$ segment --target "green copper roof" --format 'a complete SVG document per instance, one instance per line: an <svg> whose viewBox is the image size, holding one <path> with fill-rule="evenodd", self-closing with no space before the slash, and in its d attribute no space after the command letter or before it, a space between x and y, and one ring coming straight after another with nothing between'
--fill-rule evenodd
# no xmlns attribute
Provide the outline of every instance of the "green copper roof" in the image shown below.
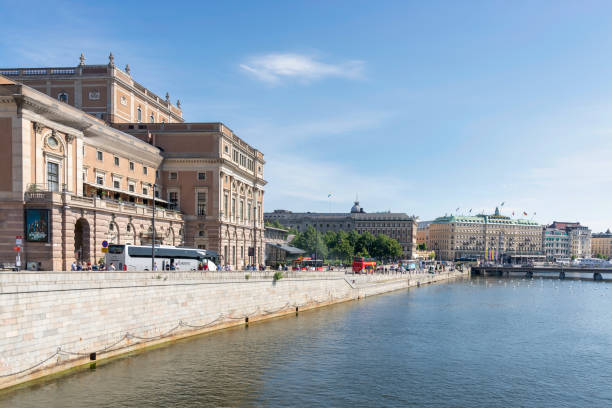
<svg viewBox="0 0 612 408"><path fill-rule="evenodd" d="M490 224L497 225L495 224L510 225L521 225L538 226L539 224L535 221L524 219L511 219L510 217L502 216L488 215L466 216L452 216L437 217L432 223L434 224L447 223L459 223Z"/></svg>

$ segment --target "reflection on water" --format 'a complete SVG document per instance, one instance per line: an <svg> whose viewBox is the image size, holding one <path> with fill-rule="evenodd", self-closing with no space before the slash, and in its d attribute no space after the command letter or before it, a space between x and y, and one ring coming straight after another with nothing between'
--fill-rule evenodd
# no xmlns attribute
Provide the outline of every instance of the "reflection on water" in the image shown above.
<svg viewBox="0 0 612 408"><path fill-rule="evenodd" d="M252 406L460 406L497 407L520 406L612 406L612 323L612 284L576 281L481 278L408 290L302 313L296 317L289 317L223 331L176 343L169 346L115 360L92 371L85 370L37 385L0 395L0 406L33 407Z"/></svg>

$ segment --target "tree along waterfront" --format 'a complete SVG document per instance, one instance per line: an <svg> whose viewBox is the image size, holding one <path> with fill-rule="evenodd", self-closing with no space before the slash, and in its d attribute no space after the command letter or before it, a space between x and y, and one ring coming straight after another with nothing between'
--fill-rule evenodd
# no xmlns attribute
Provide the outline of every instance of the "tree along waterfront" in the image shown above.
<svg viewBox="0 0 612 408"><path fill-rule="evenodd" d="M353 256L373 257L379 260L383 260L387 261L400 259L402 255L402 248L398 241L384 234L380 234L376 236L368 232L360 234L353 230L349 232L341 231L335 232L330 230L324 234L319 233L315 228L310 226L302 233L297 233L291 244L305 250L309 254L316 254L318 258L329 260L338 260L344 263L350 263Z"/></svg>

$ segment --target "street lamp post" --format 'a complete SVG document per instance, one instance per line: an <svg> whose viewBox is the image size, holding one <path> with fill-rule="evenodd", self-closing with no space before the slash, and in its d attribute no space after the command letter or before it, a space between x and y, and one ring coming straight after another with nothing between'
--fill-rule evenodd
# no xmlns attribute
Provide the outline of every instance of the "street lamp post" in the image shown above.
<svg viewBox="0 0 612 408"><path fill-rule="evenodd" d="M155 247L155 209L156 184L154 183L152 187L153 191L153 198L152 205L153 209L152 222L152 242L151 246L152 248L151 267L151 271L154 271L155 261L155 257L154 253Z"/></svg>

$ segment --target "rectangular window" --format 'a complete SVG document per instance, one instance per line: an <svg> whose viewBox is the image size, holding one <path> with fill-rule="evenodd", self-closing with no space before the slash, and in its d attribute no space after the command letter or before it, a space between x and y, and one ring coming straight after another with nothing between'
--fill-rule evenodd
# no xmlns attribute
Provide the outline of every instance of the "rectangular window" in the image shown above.
<svg viewBox="0 0 612 408"><path fill-rule="evenodd" d="M169 179L172 180L177 180L178 176L176 172L170 172L169 175Z"/></svg>
<svg viewBox="0 0 612 408"><path fill-rule="evenodd" d="M204 172L198 172L198 180L205 180L205 176L206 176Z"/></svg>
<svg viewBox="0 0 612 408"><path fill-rule="evenodd" d="M239 154L238 151L234 150L233 153L233 158L234 162L238 163Z"/></svg>
<svg viewBox="0 0 612 408"><path fill-rule="evenodd" d="M148 168L145 166L143 166L143 174L146 175L148 174Z"/></svg>
<svg viewBox="0 0 612 408"><path fill-rule="evenodd" d="M59 166L57 163L49 162L47 164L47 182L49 191L58 192L59 190Z"/></svg>
<svg viewBox="0 0 612 408"><path fill-rule="evenodd" d="M178 209L179 202L178 199L178 192L174 191L172 191L168 193L168 200L171 206L171 208L176 209Z"/></svg>
<svg viewBox="0 0 612 408"><path fill-rule="evenodd" d="M239 212L239 216L240 220L244 220L244 201L241 200L240 203Z"/></svg>
<svg viewBox="0 0 612 408"><path fill-rule="evenodd" d="M134 162L129 162L129 170L134 171L135 165L134 167Z"/></svg>
<svg viewBox="0 0 612 408"><path fill-rule="evenodd" d="M103 152L99 151L97 151L97 160L99 161L103 161Z"/></svg>
<svg viewBox="0 0 612 408"><path fill-rule="evenodd" d="M96 183L99 185L104 185L104 176L100 175L97 175L96 178Z"/></svg>
<svg viewBox="0 0 612 408"><path fill-rule="evenodd" d="M230 215L228 213L228 194L224 194L224 215L226 216Z"/></svg>
<svg viewBox="0 0 612 408"><path fill-rule="evenodd" d="M115 166L119 166L119 159L118 157L114 157L114 164Z"/></svg>
<svg viewBox="0 0 612 408"><path fill-rule="evenodd" d="M82 172L83 177L83 181L87 181L88 169L86 168L84 169L83 170L83 174Z"/></svg>
<svg viewBox="0 0 612 408"><path fill-rule="evenodd" d="M247 218L250 223L251 220L251 205L252 204L248 203L247 208Z"/></svg>
<svg viewBox="0 0 612 408"><path fill-rule="evenodd" d="M206 216L206 212L207 196L206 192L197 192L197 215L200 216Z"/></svg>
<svg viewBox="0 0 612 408"><path fill-rule="evenodd" d="M114 180L113 183L114 188L119 189L120 189L120 181L118 180Z"/></svg>
<svg viewBox="0 0 612 408"><path fill-rule="evenodd" d="M129 191L131 192L135 192L135 184L133 183L129 183L128 188Z"/></svg>
<svg viewBox="0 0 612 408"><path fill-rule="evenodd" d="M143 195L148 195L148 188L144 187L143 187L142 191Z"/></svg>
<svg viewBox="0 0 612 408"><path fill-rule="evenodd" d="M232 218L235 218L236 216L236 199L234 198L232 198L232 203L231 214Z"/></svg>

